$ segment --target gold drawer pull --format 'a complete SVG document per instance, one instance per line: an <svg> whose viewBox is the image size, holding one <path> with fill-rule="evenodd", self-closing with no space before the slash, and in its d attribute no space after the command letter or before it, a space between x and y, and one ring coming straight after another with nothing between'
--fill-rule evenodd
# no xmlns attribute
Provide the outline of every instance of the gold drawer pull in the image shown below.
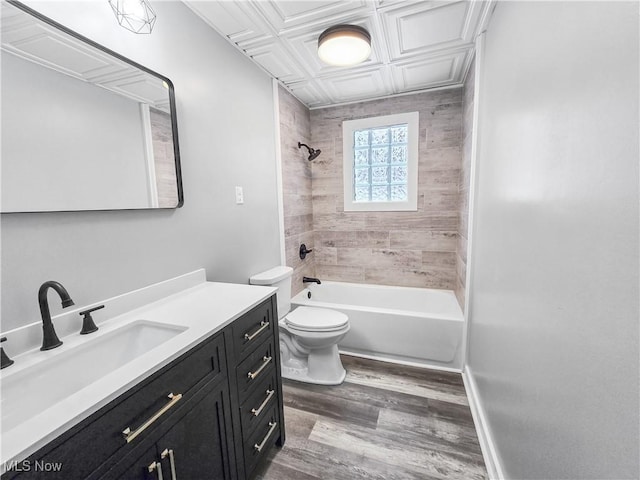
<svg viewBox="0 0 640 480"><path fill-rule="evenodd" d="M251 380L255 379L264 369L269 363L272 359L271 355L270 357L264 356L262 365L254 372L248 372L247 377Z"/></svg>
<svg viewBox="0 0 640 480"><path fill-rule="evenodd" d="M171 474L171 479L173 480L177 480L177 478L175 464L174 450L172 449L165 449L161 454L161 459L165 459L169 455Z"/></svg>
<svg viewBox="0 0 640 480"><path fill-rule="evenodd" d="M154 462L148 466L148 471L149 473L153 473L153 471L157 469L157 476L158 480L163 480L163 476L161 463L159 462Z"/></svg>
<svg viewBox="0 0 640 480"><path fill-rule="evenodd" d="M255 332L251 334L247 333L244 334L244 338L246 341L250 341L257 336L263 331L267 328L268 328L270 324L269 321L262 320L260 324L260 328L255 331Z"/></svg>
<svg viewBox="0 0 640 480"><path fill-rule="evenodd" d="M159 410L139 427L132 431L130 427L128 427L124 430L122 432L127 443L131 442L139 435L151 425L159 418L170 409L182 398L182 394L175 394L171 393L167 396L170 400L166 405ZM159 470L159 476L161 476L161 470Z"/></svg>
<svg viewBox="0 0 640 480"><path fill-rule="evenodd" d="M277 427L277 422L269 422L269 424L270 428L262 442L259 444L254 444L254 448L257 452L261 452L269 438Z"/></svg>
<svg viewBox="0 0 640 480"><path fill-rule="evenodd" d="M251 410L251 412L255 417L259 416L262 411L268 403L276 391L267 389L266 392L267 395L265 399L260 406L256 410L255 408Z"/></svg>

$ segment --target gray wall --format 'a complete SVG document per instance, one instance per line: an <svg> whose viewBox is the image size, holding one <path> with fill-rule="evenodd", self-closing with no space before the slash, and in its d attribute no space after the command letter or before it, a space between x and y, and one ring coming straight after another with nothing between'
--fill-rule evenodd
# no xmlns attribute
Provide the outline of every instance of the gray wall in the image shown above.
<svg viewBox="0 0 640 480"><path fill-rule="evenodd" d="M108 2L31 2L27 5L113 50L170 78L175 83L185 200L183 209L163 211L121 211L2 215L2 331L39 320L37 289L44 280L54 279L64 283L78 306L90 303L202 267L206 267L208 279L246 283L249 275L278 264L279 256L273 102L271 79L200 20L182 2L154 2L158 19L152 35L136 35L118 26ZM235 205L234 185L244 186L245 205ZM52 309L53 314L60 311L57 303Z"/></svg>
<svg viewBox="0 0 640 480"><path fill-rule="evenodd" d="M507 479L638 479L639 424L638 197L638 4L605 2L500 2L487 32L484 64L480 66L478 178L474 238L469 360Z"/></svg>

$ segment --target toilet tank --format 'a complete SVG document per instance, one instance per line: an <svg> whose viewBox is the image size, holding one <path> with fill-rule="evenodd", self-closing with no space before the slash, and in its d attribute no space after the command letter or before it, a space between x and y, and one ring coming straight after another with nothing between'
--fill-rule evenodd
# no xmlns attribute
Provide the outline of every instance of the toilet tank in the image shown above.
<svg viewBox="0 0 640 480"><path fill-rule="evenodd" d="M278 266L264 272L259 273L250 277L249 283L255 285L272 286L278 288L276 295L277 301L278 316L281 318L289 312L291 307L291 278L293 271L292 267L282 266Z"/></svg>

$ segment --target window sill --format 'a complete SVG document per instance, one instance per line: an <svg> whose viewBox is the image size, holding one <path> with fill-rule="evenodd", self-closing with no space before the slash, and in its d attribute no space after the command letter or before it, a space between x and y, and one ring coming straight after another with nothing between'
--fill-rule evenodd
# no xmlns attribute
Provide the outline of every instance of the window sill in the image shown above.
<svg viewBox="0 0 640 480"><path fill-rule="evenodd" d="M373 212L402 211L417 211L417 206L415 203L411 204L410 202L345 202L344 209L345 212L354 212L358 211Z"/></svg>

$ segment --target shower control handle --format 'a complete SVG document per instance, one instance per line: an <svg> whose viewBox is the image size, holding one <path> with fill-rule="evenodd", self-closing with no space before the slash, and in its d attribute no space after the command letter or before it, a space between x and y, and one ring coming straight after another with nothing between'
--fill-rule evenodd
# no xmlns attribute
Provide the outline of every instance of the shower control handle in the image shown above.
<svg viewBox="0 0 640 480"><path fill-rule="evenodd" d="M306 245L305 244L301 244L299 250L299 256L301 260L304 260L307 254L312 252L314 250L312 249L307 249Z"/></svg>

